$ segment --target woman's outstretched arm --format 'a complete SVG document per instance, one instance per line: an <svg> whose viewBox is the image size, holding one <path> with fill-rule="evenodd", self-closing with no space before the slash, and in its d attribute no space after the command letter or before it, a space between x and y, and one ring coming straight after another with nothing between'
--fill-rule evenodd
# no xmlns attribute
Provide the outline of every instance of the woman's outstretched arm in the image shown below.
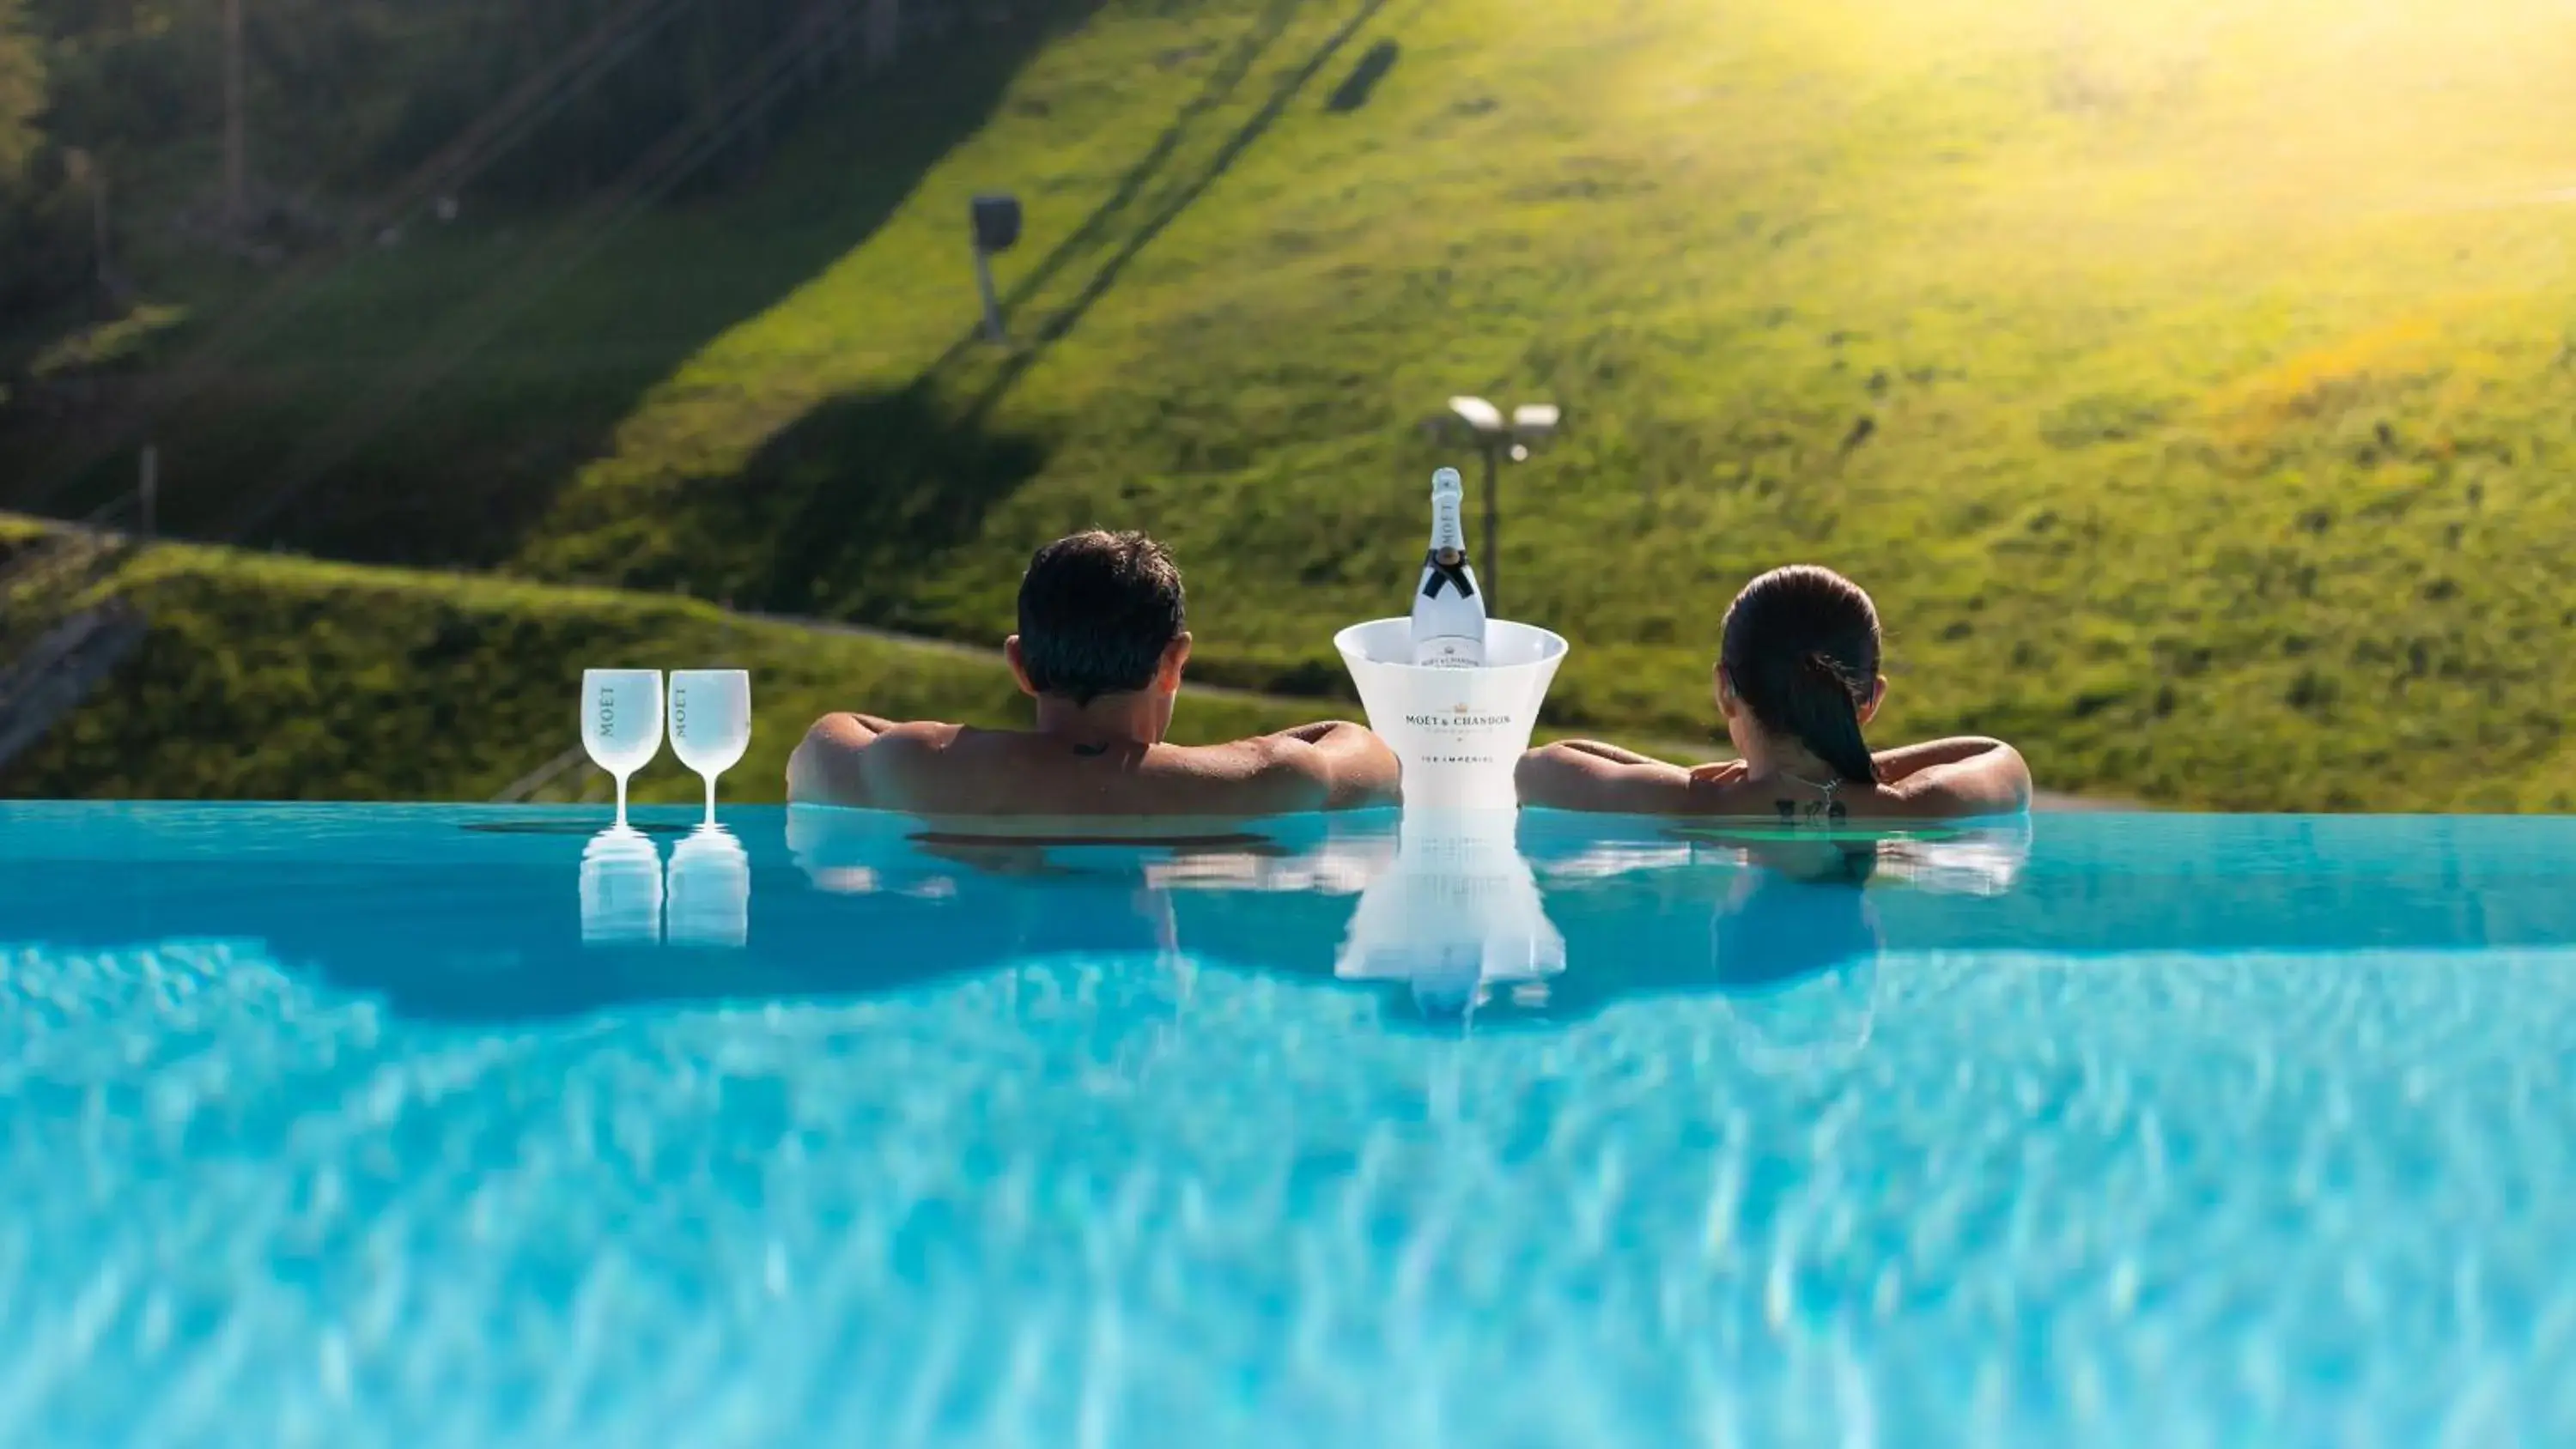
<svg viewBox="0 0 2576 1449"><path fill-rule="evenodd" d="M1743 760L1731 760L1687 768L1597 741L1563 741L1527 752L1517 768L1516 781L1522 804L1556 809L1632 814L1766 813L1774 802L1746 797L1747 770ZM1879 811L1896 815L1957 816L2012 813L2028 808L2033 783L2020 753L2000 740L1962 736L1879 752L1873 757L1882 784L1875 790L1854 786L1842 797L1861 809L1865 798Z"/></svg>
<svg viewBox="0 0 2576 1449"><path fill-rule="evenodd" d="M2028 766L2018 751L2004 741L1983 737L1954 737L1881 753L1875 757L1884 787L1911 810L1940 815L2006 814L2028 809L2034 784Z"/></svg>
<svg viewBox="0 0 2576 1449"><path fill-rule="evenodd" d="M1695 786L1689 769L1596 741L1562 741L1527 751L1516 768L1516 784L1521 804L1538 807L1623 814L1671 814L1692 812Z"/></svg>

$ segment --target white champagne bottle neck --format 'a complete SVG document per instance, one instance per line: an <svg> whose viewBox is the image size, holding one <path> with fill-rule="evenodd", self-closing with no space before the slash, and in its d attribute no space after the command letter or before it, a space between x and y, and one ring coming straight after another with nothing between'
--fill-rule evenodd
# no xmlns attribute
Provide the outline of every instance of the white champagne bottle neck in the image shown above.
<svg viewBox="0 0 2576 1449"><path fill-rule="evenodd" d="M1463 486L1457 470L1444 468L1435 473L1432 491L1433 518L1429 550L1434 556L1447 551L1464 555L1467 547L1463 521Z"/></svg>

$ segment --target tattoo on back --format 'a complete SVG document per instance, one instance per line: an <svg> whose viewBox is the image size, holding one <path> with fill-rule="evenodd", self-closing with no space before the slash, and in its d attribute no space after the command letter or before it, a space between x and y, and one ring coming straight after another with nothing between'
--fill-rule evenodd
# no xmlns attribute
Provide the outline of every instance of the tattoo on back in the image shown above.
<svg viewBox="0 0 2576 1449"><path fill-rule="evenodd" d="M1802 807L1797 801L1790 799L1777 799L1774 804L1779 819L1783 824L1796 825L1802 814L1806 820L1812 822L1820 820L1834 824L1841 824L1848 819L1848 808L1839 800L1824 800L1808 802Z"/></svg>

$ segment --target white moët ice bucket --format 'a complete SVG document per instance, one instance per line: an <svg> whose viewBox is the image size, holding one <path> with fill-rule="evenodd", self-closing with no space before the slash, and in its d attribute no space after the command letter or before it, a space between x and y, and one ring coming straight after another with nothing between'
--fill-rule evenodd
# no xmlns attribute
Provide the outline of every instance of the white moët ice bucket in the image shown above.
<svg viewBox="0 0 2576 1449"><path fill-rule="evenodd" d="M1512 809L1517 803L1514 769L1526 748L1548 688L1570 647L1562 637L1531 625L1495 620L1486 624L1486 663L1480 668L1437 668L1412 664L1411 620L1388 617L1344 628L1334 640L1358 689L1371 728L1388 741L1401 762L1403 803L1407 808Z"/></svg>

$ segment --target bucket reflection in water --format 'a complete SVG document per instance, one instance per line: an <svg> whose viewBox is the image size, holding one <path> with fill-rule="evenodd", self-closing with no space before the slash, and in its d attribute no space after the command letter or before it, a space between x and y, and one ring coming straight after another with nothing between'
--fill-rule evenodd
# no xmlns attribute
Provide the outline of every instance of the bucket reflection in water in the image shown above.
<svg viewBox="0 0 2576 1449"><path fill-rule="evenodd" d="M1516 846L1516 816L1508 810L1407 810L1401 819L1396 859L1365 890L1356 908L1334 973L1343 979L1405 981L1426 1017L1463 1019L1500 991L1527 998L1566 968L1565 942L1545 913L1535 874Z"/></svg>

